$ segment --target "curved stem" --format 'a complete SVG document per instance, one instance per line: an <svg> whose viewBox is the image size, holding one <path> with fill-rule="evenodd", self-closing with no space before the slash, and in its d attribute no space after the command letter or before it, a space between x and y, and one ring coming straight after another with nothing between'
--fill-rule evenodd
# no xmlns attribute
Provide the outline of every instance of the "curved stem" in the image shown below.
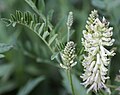
<svg viewBox="0 0 120 95"><path fill-rule="evenodd" d="M72 77L70 69L68 69L67 72L68 80L69 80L72 92L72 95L75 95L73 84Z"/></svg>

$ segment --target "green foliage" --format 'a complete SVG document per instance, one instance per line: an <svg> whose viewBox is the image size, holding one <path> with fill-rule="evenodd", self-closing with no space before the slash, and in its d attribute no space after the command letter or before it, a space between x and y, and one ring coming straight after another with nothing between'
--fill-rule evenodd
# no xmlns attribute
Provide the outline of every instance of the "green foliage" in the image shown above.
<svg viewBox="0 0 120 95"><path fill-rule="evenodd" d="M0 53L3 53L9 51L12 47L13 49L13 45L2 43L0 43ZM0 54L0 58L3 58L5 56L2 54Z"/></svg>
<svg viewBox="0 0 120 95"><path fill-rule="evenodd" d="M79 79L74 75L72 75L74 87L75 91L75 95L87 95L86 91L85 87L84 89L80 83ZM71 92L71 90L69 82L67 77L67 73L64 73L62 70L61 73L63 78L63 82L62 80L63 84L68 91L70 94Z"/></svg>
<svg viewBox="0 0 120 95"><path fill-rule="evenodd" d="M5 83L1 83L0 86L0 94L8 92L14 90L16 88L16 84L12 81L8 81Z"/></svg>
<svg viewBox="0 0 120 95"><path fill-rule="evenodd" d="M45 21L46 21L46 19L44 15L40 12L32 1L33 0L25 0L34 11ZM42 0L42 5L45 6L43 5L44 3L43 2L45 1ZM35 0L38 1L40 0ZM44 7L44 8L45 8L46 7Z"/></svg>
<svg viewBox="0 0 120 95"><path fill-rule="evenodd" d="M43 40L45 44L49 47L49 48L53 53L53 47L52 49L51 45L53 46L52 44L55 40L57 38L57 34L53 34L52 32L54 32L54 31L50 29L49 33L48 31L49 27L48 28L47 23L42 21L42 19L38 18L40 17L34 14L33 16L33 14L29 12L25 12L23 13L20 11L16 11L16 14L15 15L11 14L11 19L7 19L3 18L2 20L8 23L8 25L6 26L12 25L14 27L17 25L15 24L20 24L27 27L28 28L39 36L41 40ZM47 40L48 38L48 42Z"/></svg>
<svg viewBox="0 0 120 95"><path fill-rule="evenodd" d="M13 70L13 65L9 64L4 64L0 66L0 78L1 76L4 80L8 80L7 79L11 74Z"/></svg>
<svg viewBox="0 0 120 95"><path fill-rule="evenodd" d="M3 53L8 51L14 46L12 45L7 44L3 43L0 43L0 53Z"/></svg>
<svg viewBox="0 0 120 95"><path fill-rule="evenodd" d="M44 80L44 77L40 76L42 77L39 77L35 79L28 81L28 83L21 89L19 91L17 95L28 95L33 89L34 88L39 84L37 83L39 83Z"/></svg>

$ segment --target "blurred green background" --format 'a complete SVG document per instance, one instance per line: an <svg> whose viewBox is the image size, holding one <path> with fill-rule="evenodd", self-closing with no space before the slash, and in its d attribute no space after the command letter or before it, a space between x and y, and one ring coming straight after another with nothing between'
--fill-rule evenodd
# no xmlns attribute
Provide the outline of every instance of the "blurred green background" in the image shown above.
<svg viewBox="0 0 120 95"><path fill-rule="evenodd" d="M2 21L0 21L0 43L3 43L14 44L14 48L10 50L11 51L5 53L5 58L0 59L0 95L71 95L71 90L66 75L64 71L58 67L59 64L55 61L51 61L50 57L51 57L52 54L49 49L44 43L36 34L31 32L30 30L25 27L18 25L14 28L10 26L6 28L6 24ZM43 14L47 15L48 12L53 8L54 12L52 20L53 27L60 36L62 38L65 32L66 33L67 31L66 26L66 22L67 16L69 11L72 11L74 15L74 22L72 27L75 31L76 32L72 35L71 40L74 40L77 44L77 48L82 48L81 41L82 34L82 30L85 29L85 26L87 18L91 10L95 9L99 11L100 16L105 16L108 21L110 21L110 26L114 26L114 33L113 37L116 40L114 45L117 49L116 50L116 54L112 59L109 72L110 78L111 79L107 82L111 85L112 85L116 86L120 84L114 80L120 68L120 0L45 0L45 6L42 4L43 5L35 4L39 7L44 10ZM28 4L23 0L0 0L0 17L3 18L10 18L10 13L14 14L16 10L19 10L23 12L29 11L33 13L35 13L34 12ZM83 71L83 67L81 66L81 62L79 62L75 67L73 70L73 78L76 94L77 95L87 95L86 93L86 89L82 86L80 84L81 80L82 81L79 77ZM118 95L118 92L114 90L116 89L113 87L111 88L112 92L112 95ZM94 93L90 93L89 95L95 95ZM105 94L99 94L102 95L107 95L107 94L103 92ZM41 0L37 1L41 2Z"/></svg>

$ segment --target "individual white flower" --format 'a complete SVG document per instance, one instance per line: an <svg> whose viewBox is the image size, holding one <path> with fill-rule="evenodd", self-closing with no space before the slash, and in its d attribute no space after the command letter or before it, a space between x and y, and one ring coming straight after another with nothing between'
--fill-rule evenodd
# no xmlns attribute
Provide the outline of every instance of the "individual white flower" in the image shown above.
<svg viewBox="0 0 120 95"><path fill-rule="evenodd" d="M85 55L84 56L84 61L83 59L82 64L84 67L84 74L82 74L81 78L82 78L84 82L82 83L85 87L89 87L88 88L87 92L94 90L96 92L101 89L103 88L104 89L108 92L110 93L110 89L105 85L106 80L110 78L107 75L108 68L107 67L110 63L110 56L114 56L115 55L114 50L110 51L111 50L106 49L106 46L112 46L115 40L110 37L113 35L112 29L113 31L113 27L109 27L109 21L108 23L104 17L103 17L101 21L100 20L98 17L97 11L95 10L93 11L92 11L88 18L87 24L86 26L86 30L83 30L83 34L84 38L82 38L82 43L84 47L87 54Z"/></svg>
<svg viewBox="0 0 120 95"><path fill-rule="evenodd" d="M65 69L69 69L76 65L77 63L75 60L76 55L75 54L75 45L73 41L69 41L69 43L68 41L64 49L64 50L61 54L61 59L62 57L63 64L60 64L61 67Z"/></svg>

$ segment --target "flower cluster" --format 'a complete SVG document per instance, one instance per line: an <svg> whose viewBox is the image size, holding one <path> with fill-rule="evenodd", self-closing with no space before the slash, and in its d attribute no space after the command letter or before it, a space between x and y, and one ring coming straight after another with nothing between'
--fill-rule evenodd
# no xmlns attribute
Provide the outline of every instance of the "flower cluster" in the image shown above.
<svg viewBox="0 0 120 95"><path fill-rule="evenodd" d="M114 50L109 51L111 50L106 49L106 46L112 46L115 40L110 37L113 35L112 29L113 31L113 27L109 27L109 21L108 23L104 17L100 21L98 14L96 10L95 10L93 11L92 11L88 18L87 24L86 26L86 30L83 30L83 34L84 38L82 38L82 43L85 49L86 53L86 55L84 55L84 61L83 59L82 64L84 67L84 74L82 74L81 78L82 78L84 82L82 83L85 87L89 87L88 88L87 92L94 90L96 92L101 89L103 88L108 92L110 93L110 89L105 85L106 79L109 79L109 76L107 76L107 72L108 70L107 66L109 65L110 61L110 56L114 56L115 55Z"/></svg>
<svg viewBox="0 0 120 95"><path fill-rule="evenodd" d="M61 54L61 59L62 57L63 64L60 64L61 67L65 69L69 69L76 65L77 63L75 60L76 55L75 54L75 45L73 41L69 41L69 43L68 41L64 49L64 50Z"/></svg>

